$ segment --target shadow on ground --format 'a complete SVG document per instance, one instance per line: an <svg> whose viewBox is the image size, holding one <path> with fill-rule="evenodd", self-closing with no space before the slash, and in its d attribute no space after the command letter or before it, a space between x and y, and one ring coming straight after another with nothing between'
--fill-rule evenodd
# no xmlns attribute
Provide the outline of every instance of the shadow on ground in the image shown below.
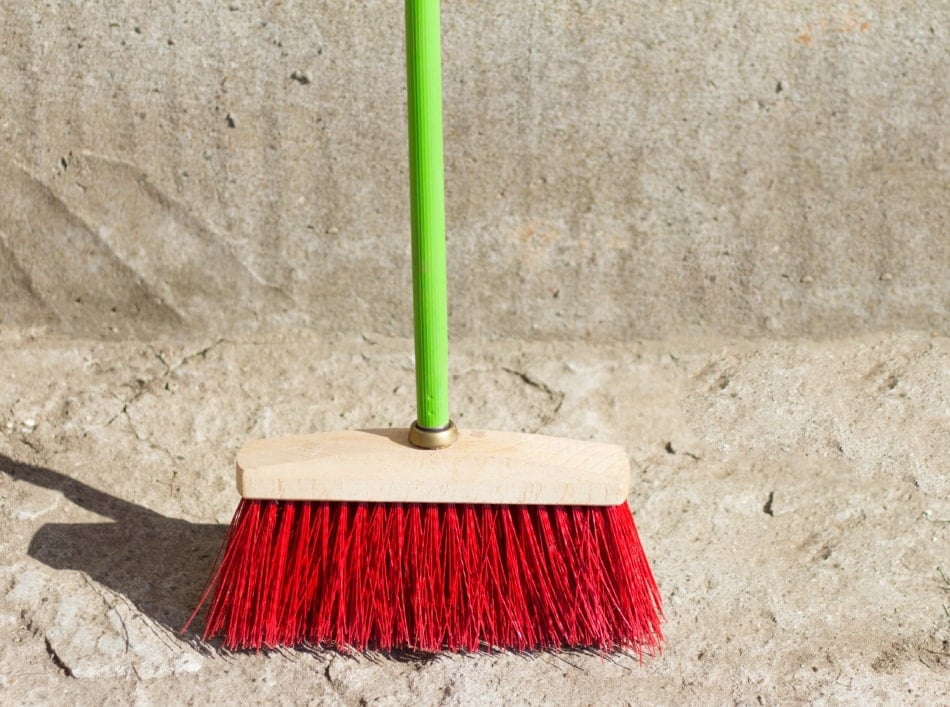
<svg viewBox="0 0 950 707"><path fill-rule="evenodd" d="M113 520L107 523L50 523L41 527L31 539L28 554L56 570L80 570L97 582L126 597L144 614L177 633L187 621L200 597L227 531L227 526L218 524L197 524L160 515L146 508L100 491L56 471L19 462L0 454L0 470L17 480L60 492L69 500L82 508ZM190 630L200 629L200 625L193 625Z"/></svg>

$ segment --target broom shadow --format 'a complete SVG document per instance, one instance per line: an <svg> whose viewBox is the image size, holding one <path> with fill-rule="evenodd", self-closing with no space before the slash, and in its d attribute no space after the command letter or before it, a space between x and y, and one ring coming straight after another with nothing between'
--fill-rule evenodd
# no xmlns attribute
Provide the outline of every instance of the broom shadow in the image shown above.
<svg viewBox="0 0 950 707"><path fill-rule="evenodd" d="M56 570L78 570L98 583L127 598L138 610L175 634L179 633L199 600L228 529L227 525L194 523L161 515L147 508L101 491L54 470L19 462L0 453L0 471L16 480L59 492L75 505L112 520L104 523L48 523L38 529L29 543L28 555ZM193 629L188 632L193 640L198 637Z"/></svg>

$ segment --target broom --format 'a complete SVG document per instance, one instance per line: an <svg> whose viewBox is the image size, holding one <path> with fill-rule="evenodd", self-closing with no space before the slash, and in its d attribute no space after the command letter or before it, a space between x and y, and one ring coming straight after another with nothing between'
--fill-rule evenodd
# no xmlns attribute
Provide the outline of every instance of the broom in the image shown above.
<svg viewBox="0 0 950 707"><path fill-rule="evenodd" d="M406 26L417 419L408 429L350 430L250 441L237 454L237 485L242 498L232 521L218 568L194 614L210 599L203 639L221 638L228 649L256 649L307 644L350 650L478 651L586 647L654 653L661 646L660 597L626 502L630 473L628 457L620 446L511 432L458 430L449 418L439 10L439 0L406 0Z"/></svg>

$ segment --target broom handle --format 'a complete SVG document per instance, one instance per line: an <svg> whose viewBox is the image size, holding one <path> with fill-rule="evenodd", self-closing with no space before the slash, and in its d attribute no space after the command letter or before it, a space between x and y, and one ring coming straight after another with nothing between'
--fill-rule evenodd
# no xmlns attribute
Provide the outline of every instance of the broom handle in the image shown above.
<svg viewBox="0 0 950 707"><path fill-rule="evenodd" d="M448 339L442 115L439 0L405 0L409 149L415 354L417 401L417 426L430 430L444 429L449 425L448 392Z"/></svg>

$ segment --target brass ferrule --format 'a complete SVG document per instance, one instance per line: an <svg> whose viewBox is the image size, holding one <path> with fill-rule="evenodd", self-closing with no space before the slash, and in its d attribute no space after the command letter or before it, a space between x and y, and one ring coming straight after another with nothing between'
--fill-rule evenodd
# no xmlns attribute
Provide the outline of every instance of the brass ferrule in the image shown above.
<svg viewBox="0 0 950 707"><path fill-rule="evenodd" d="M431 450L441 449L451 446L458 438L458 431L453 421L450 420L446 427L438 429L429 429L420 427L414 420L409 429L408 439L411 444L419 448Z"/></svg>

